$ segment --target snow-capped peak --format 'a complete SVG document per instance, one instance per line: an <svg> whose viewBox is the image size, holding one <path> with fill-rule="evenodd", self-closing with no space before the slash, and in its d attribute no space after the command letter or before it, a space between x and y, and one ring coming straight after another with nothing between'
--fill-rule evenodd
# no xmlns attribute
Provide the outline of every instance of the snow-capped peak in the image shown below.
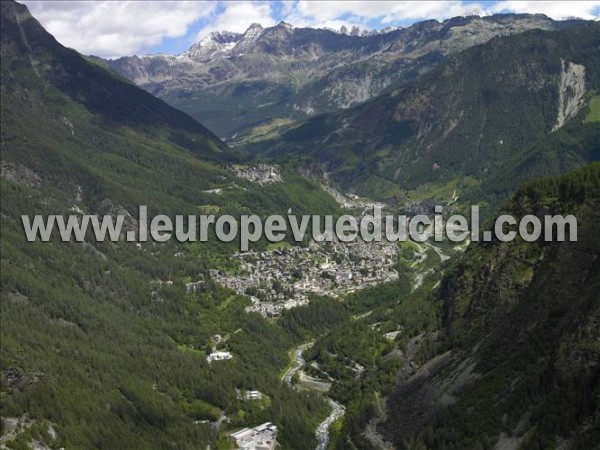
<svg viewBox="0 0 600 450"><path fill-rule="evenodd" d="M233 48L242 38L242 34L228 31L217 31L211 33L204 37L197 43L193 45L185 52L181 55L196 60L202 60L209 59L218 54L224 53Z"/></svg>
<svg viewBox="0 0 600 450"><path fill-rule="evenodd" d="M284 21L280 21L277 26L277 27L284 28L290 30L291 30L295 27L293 25L289 23Z"/></svg>
<svg viewBox="0 0 600 450"><path fill-rule="evenodd" d="M261 24L257 23L252 23L249 27L244 33L243 36L244 36L244 40L255 39L262 33L264 29L263 28Z"/></svg>
<svg viewBox="0 0 600 450"><path fill-rule="evenodd" d="M242 54L248 52L254 44L262 34L264 30L260 24L256 23L252 23L248 29L244 33L239 42L236 44L235 49L236 54Z"/></svg>

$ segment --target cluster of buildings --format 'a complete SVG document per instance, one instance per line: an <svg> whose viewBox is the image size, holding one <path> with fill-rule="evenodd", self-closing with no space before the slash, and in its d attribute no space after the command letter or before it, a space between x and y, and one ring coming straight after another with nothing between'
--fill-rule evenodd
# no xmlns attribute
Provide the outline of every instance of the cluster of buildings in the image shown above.
<svg viewBox="0 0 600 450"><path fill-rule="evenodd" d="M278 444L276 440L277 436L277 427L269 422L268 422L253 428L244 428L238 431L230 433L229 436L230 440L240 449L249 450L274 450Z"/></svg>
<svg viewBox="0 0 600 450"><path fill-rule="evenodd" d="M309 301L307 297L296 299L284 299L276 301L260 301L257 297L251 296L252 304L244 309L247 313L256 312L267 318L275 318L281 315L282 311L291 309L296 307L309 305Z"/></svg>
<svg viewBox="0 0 600 450"><path fill-rule="evenodd" d="M398 273L395 269L397 257L397 247L395 243L385 242L365 242L357 240L353 242L312 243L306 247L294 247L273 251L240 253L232 257L239 260L239 271L235 274L224 273L216 270L211 271L211 277L222 285L251 298L253 304L246 308L246 312L257 312L266 317L278 317L283 310L308 304L310 294L337 297L363 288L398 279Z"/></svg>
<svg viewBox="0 0 600 450"><path fill-rule="evenodd" d="M248 181L260 184L264 184L282 182L283 179L277 166L262 163L254 166L239 168L234 168L233 170L237 177L244 179Z"/></svg>

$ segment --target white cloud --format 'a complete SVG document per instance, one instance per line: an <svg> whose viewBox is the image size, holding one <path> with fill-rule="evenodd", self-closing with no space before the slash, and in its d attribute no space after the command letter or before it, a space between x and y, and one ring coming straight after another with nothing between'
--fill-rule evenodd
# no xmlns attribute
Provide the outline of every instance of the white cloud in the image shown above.
<svg viewBox="0 0 600 450"><path fill-rule="evenodd" d="M319 23L311 24L312 27L317 28L327 29L331 29L339 31L343 25L349 30L351 30L353 26L357 26L362 29L365 28L359 21L332 20L331 20L327 20Z"/></svg>
<svg viewBox="0 0 600 450"><path fill-rule="evenodd" d="M350 28L354 25L365 28L368 21L374 19L379 19L384 26L392 22L407 20L429 19L434 18L440 20L462 14L478 5L472 4L465 4L459 0L445 2L437 1L351 1L347 2L334 0L325 1L300 0L283 2L281 6L280 17L276 20L274 11L270 2L252 2L248 1L230 2L220 2L225 6L223 11L213 13L211 23L199 31L196 36L196 42L212 31L223 30L242 32L253 22L257 22L264 26L272 26L279 20L284 20L298 27L325 27L338 29L343 25Z"/></svg>
<svg viewBox="0 0 600 450"><path fill-rule="evenodd" d="M471 3L467 4L461 1L447 1L443 2L437 1L424 1L422 2L397 2L388 14L385 15L382 20L383 23L389 23L395 21L407 20L411 21L429 19L444 20L453 17L463 15L474 9L484 9L481 4Z"/></svg>
<svg viewBox="0 0 600 450"><path fill-rule="evenodd" d="M187 1L183 2L157 1L148 2L134 1L121 2L111 1L92 2L88 1L74 1L46 2L26 0L26 4L34 16L41 22L43 26L63 44L76 49L81 53L109 57L144 52L161 43L164 38L175 38L183 36L187 33L189 26L201 18L210 14L216 6L214 2L206 1L201 2Z"/></svg>
<svg viewBox="0 0 600 450"><path fill-rule="evenodd" d="M238 1L234 2L230 1L222 2L225 8L223 12L217 13L213 13L211 23L202 29L197 33L196 42L212 31L219 31L224 30L236 32L244 32L253 23L259 23L264 27L276 25L277 21L273 16L272 5L268 2Z"/></svg>
<svg viewBox="0 0 600 450"><path fill-rule="evenodd" d="M463 14L477 7L492 12L543 13L555 19L564 19L572 16L593 19L598 17L599 1L508 1L469 3L460 0L440 1L323 1L301 0L278 2L256 1L47 1L24 0L36 18L63 44L74 48L83 53L108 57L151 52L160 47L164 39L187 37L181 43L191 44L212 31L223 30L244 32L252 22L257 22L266 27L274 25L281 19L298 27L329 27L337 29L343 24L348 27L355 25L365 29L370 24L382 28L388 25L428 19L442 20ZM195 35L190 43L188 37L193 28ZM204 26L196 33L200 20Z"/></svg>
<svg viewBox="0 0 600 450"><path fill-rule="evenodd" d="M466 4L461 1L374 1L354 2L301 0L288 7L289 16L287 20L295 25L302 26L312 25L340 19L347 16L353 17L353 21L359 24L374 19L379 19L383 25L393 22L407 20L434 19L441 20L463 14L480 5L474 4Z"/></svg>
<svg viewBox="0 0 600 450"><path fill-rule="evenodd" d="M505 12L507 11L519 13L539 13L544 14L554 19L559 20L574 17L592 20L598 18L598 11L600 7L600 2L596 1L501 1L494 4L489 10L493 12Z"/></svg>

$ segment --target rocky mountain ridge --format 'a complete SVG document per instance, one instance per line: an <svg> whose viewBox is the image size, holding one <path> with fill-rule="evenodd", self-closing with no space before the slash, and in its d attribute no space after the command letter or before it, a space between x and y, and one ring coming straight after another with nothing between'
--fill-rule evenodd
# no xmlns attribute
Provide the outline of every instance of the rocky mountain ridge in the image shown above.
<svg viewBox="0 0 600 450"><path fill-rule="evenodd" d="M427 20L402 29L384 30L378 33L362 33L357 29L335 32L327 29L297 28L284 22L272 27L264 28L258 24L251 25L244 33L216 32L209 35L180 55L156 55L124 57L106 62L110 67L140 86L193 116L220 136L229 140L245 135L246 139L255 140L278 131L282 125L317 114L355 105L382 93L392 84L414 80L452 55L496 37L516 34L533 29L556 30L570 26L581 21L554 21L543 15L517 14L457 17L443 21Z"/></svg>

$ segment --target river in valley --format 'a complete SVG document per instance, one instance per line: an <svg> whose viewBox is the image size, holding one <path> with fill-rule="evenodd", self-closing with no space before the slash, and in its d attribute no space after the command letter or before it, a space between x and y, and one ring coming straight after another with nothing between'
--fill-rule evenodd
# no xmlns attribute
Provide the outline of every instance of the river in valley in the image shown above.
<svg viewBox="0 0 600 450"><path fill-rule="evenodd" d="M324 421L320 423L315 432L318 444L315 450L326 450L329 442L330 428L333 423L344 415L345 409L343 405L324 395L321 390L311 389L323 397L328 402L331 407L331 412ZM314 344L314 340L303 344L294 349L291 353L292 363L283 375L281 380L286 384L291 386L293 377L303 369L305 362L303 352ZM306 385L305 388L310 389L310 385Z"/></svg>

